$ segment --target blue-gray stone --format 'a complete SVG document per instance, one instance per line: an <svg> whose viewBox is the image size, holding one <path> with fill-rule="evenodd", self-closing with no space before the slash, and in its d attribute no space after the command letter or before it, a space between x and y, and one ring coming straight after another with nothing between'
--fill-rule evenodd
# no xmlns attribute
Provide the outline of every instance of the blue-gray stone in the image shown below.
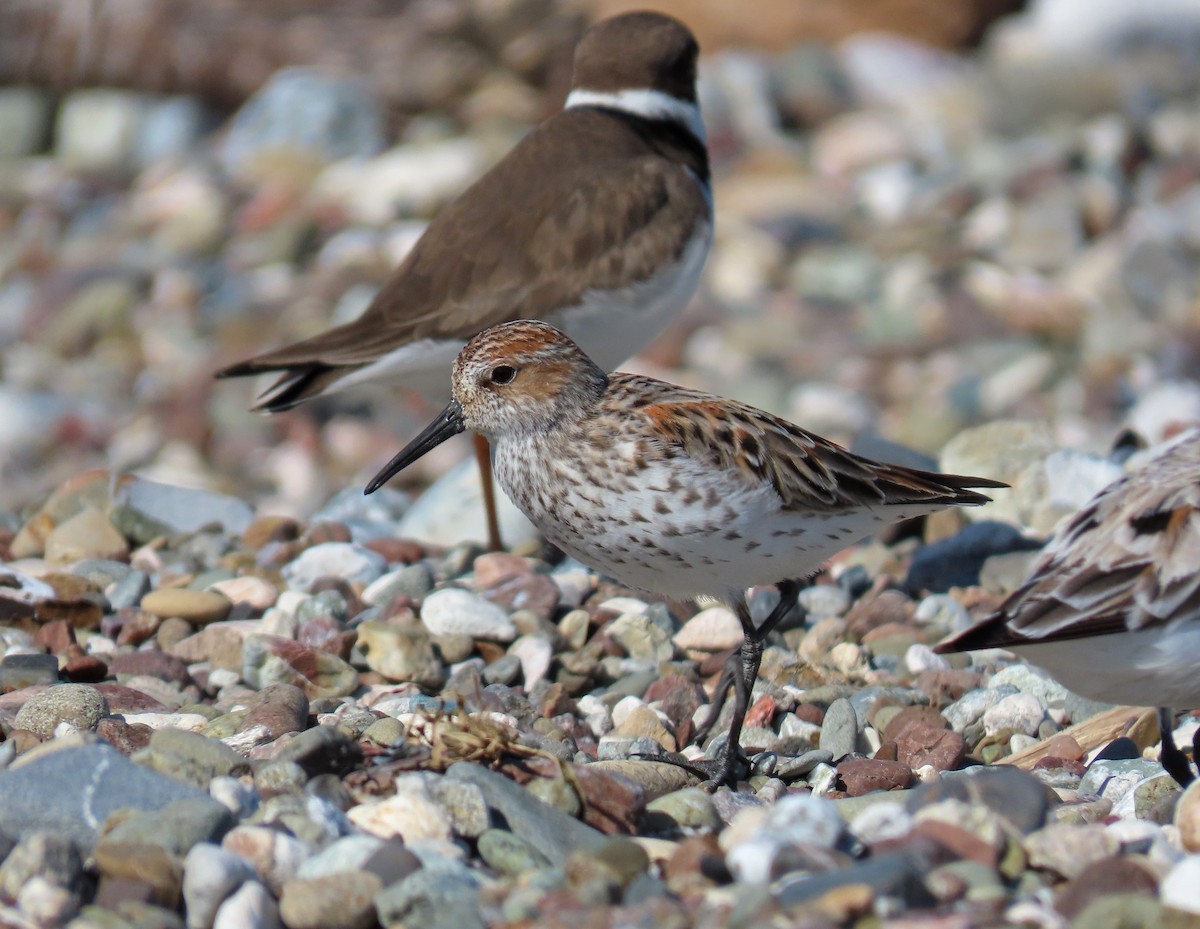
<svg viewBox="0 0 1200 929"><path fill-rule="evenodd" d="M987 558L997 555L1040 548L1042 543L1025 536L1013 526L993 520L984 520L969 525L954 535L922 547L914 555L904 584L907 590L914 592L944 593L952 587L965 587L978 585L980 571Z"/></svg>
<svg viewBox="0 0 1200 929"><path fill-rule="evenodd" d="M16 838L37 830L53 831L68 836L86 853L97 841L99 830L109 815L118 809L159 810L177 801L193 798L198 805L206 801L216 808L224 809L204 792L134 763L106 744L99 743L55 751L21 765L0 772L0 831Z"/></svg>
<svg viewBox="0 0 1200 929"><path fill-rule="evenodd" d="M486 803L493 812L504 818L510 831L527 842L551 861L562 861L573 851L595 851L607 843L607 837L594 828L539 800L532 794L509 779L478 765L466 762L460 762L450 767L446 776L474 784L481 789Z"/></svg>
<svg viewBox="0 0 1200 929"><path fill-rule="evenodd" d="M925 784L910 792L905 802L906 809L912 813L941 800L952 799L974 804L982 804L1006 820L1016 830L1022 834L1029 834L1045 825L1049 813L1051 800L1046 786L1033 775L1010 766L976 766L953 772L943 772L939 779Z"/></svg>

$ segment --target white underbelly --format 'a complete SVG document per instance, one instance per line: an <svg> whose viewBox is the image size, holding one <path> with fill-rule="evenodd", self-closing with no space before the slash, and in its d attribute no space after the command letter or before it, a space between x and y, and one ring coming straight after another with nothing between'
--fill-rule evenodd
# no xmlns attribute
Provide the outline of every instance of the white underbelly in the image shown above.
<svg viewBox="0 0 1200 929"><path fill-rule="evenodd" d="M1043 668L1069 689L1085 697L1110 703L1190 709L1200 707L1200 621L1190 621L1175 627L1166 637L1161 630L1146 630L1019 646L1011 650Z"/></svg>

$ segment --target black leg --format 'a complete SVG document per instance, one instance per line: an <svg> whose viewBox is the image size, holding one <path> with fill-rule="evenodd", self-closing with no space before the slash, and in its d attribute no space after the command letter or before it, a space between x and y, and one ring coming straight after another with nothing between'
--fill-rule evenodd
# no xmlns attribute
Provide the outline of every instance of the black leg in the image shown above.
<svg viewBox="0 0 1200 929"><path fill-rule="evenodd" d="M749 707L754 685L756 681L766 638L789 612L794 602L799 584L794 581L785 581L777 584L780 596L778 604L761 625L755 626L746 600L744 596L733 606L743 628L743 640L737 652L732 656L722 676L722 685L729 678L733 683L735 704L727 740L717 761L716 770L710 781L711 790L725 784L736 786L735 770L740 759L740 736ZM719 704L707 723L712 724L721 708ZM722 703L725 691L721 691L719 699Z"/></svg>
<svg viewBox="0 0 1200 929"><path fill-rule="evenodd" d="M1160 762L1165 771L1184 788L1195 778L1185 754L1176 746L1173 735L1173 712L1168 708L1158 708L1158 715L1162 739ZM1195 758L1200 742L1200 730L1193 742L1193 753Z"/></svg>

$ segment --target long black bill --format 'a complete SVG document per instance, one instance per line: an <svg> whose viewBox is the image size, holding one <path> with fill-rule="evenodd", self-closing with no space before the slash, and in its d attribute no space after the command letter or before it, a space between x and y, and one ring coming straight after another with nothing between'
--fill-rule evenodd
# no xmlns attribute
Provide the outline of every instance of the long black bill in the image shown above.
<svg viewBox="0 0 1200 929"><path fill-rule="evenodd" d="M364 494L371 494L402 470L448 439L464 431L465 427L462 408L456 400L451 400L441 414L413 440L378 472L365 488Z"/></svg>

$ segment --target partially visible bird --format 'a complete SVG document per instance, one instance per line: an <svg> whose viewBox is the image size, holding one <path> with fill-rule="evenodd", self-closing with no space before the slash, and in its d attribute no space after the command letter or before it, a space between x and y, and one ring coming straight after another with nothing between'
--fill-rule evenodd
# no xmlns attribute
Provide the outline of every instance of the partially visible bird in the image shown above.
<svg viewBox="0 0 1200 929"><path fill-rule="evenodd" d="M358 320L224 368L218 378L280 372L279 378L258 397L255 408L276 413L320 395L368 381L396 381L441 404L447 398L445 372L467 340L490 325L526 316L549 320L572 334L609 370L651 342L693 295L708 253L712 234L712 198L704 129L695 89L698 47L690 29L671 17L642 11L613 17L591 27L576 49L572 87L564 108L527 135L506 157L439 213ZM494 509L488 507L490 542L499 545ZM487 463L486 447L477 447L482 467Z"/></svg>
<svg viewBox="0 0 1200 929"><path fill-rule="evenodd" d="M1175 438L1141 466L1104 488L1056 533L1032 567L1027 578L992 615L935 647L941 653L991 648L1009 649L1042 667L1071 690L1094 700L1160 707L1163 767L1182 785L1195 777L1172 738L1172 709L1200 708L1200 457L1200 431L1191 430ZM1200 749L1200 730L1194 752Z"/></svg>
<svg viewBox="0 0 1200 929"><path fill-rule="evenodd" d="M714 396L625 372L607 375L565 334L540 321L516 321L486 330L467 344L453 365L452 399L443 413L368 484L368 494L447 438L470 428L491 442L496 476L507 494L549 540L570 555L629 586L678 598L707 594L731 603L743 628L743 641L731 664L735 703L727 744L708 771L714 784L733 782L739 761L739 738L767 636L795 604L796 580L817 571L828 556L885 525L953 505L978 505L990 499L968 488L1005 486L987 479L926 472L867 460L766 412ZM778 584L781 602L761 624L753 622L745 589L759 584Z"/></svg>

